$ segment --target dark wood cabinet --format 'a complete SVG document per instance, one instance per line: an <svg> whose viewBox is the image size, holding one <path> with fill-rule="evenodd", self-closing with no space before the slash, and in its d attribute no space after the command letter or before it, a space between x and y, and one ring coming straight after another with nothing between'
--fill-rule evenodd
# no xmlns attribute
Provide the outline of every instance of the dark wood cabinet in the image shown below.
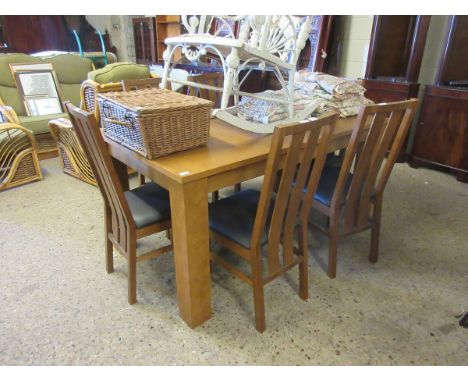
<svg viewBox="0 0 468 382"><path fill-rule="evenodd" d="M365 96L376 102L388 102L402 100L418 96L419 87L418 78L430 20L430 16L387 15L385 16L374 16L372 31L365 76L362 84L367 90Z"/></svg>
<svg viewBox="0 0 468 382"><path fill-rule="evenodd" d="M316 15L312 17L312 28L310 32L304 48L300 55L298 62L298 69L306 69L309 71L317 71L322 72L325 70L328 56L329 53L330 39L334 16L326 15Z"/></svg>
<svg viewBox="0 0 468 382"><path fill-rule="evenodd" d="M456 173L457 180L468 183L468 49L468 16L450 16L448 32L445 43L445 48L441 58L436 78L435 85L426 86L422 108L415 134L410 161L411 166L416 167L423 165L447 168Z"/></svg>
<svg viewBox="0 0 468 382"><path fill-rule="evenodd" d="M136 18L132 19L134 38L136 61L140 64L148 65L157 63L156 48L156 38L155 17L145 17L143 18Z"/></svg>

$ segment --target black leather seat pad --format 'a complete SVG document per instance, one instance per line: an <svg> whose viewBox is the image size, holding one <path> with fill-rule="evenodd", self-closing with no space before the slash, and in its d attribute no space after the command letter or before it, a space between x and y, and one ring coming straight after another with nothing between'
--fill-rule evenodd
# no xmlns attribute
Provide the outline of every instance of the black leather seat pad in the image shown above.
<svg viewBox="0 0 468 382"><path fill-rule="evenodd" d="M136 228L142 228L149 225L170 219L170 208L169 195L168 191L154 183L147 183L147 184L124 193L127 200L129 207L136 224Z"/></svg>
<svg viewBox="0 0 468 382"><path fill-rule="evenodd" d="M210 229L236 242L245 248L250 248L251 242L251 238L257 210L258 204L260 197L260 191L248 189L234 194L228 197L219 200L210 204L209 209L209 223ZM267 242L267 229L265 229L261 241L262 246ZM269 219L267 219L266 227L269 227ZM274 207L272 203L270 211Z"/></svg>

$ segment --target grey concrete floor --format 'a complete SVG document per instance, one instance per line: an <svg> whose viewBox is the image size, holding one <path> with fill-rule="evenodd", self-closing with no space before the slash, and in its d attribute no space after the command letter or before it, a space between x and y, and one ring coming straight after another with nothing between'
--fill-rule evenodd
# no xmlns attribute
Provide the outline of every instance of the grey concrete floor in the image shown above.
<svg viewBox="0 0 468 382"><path fill-rule="evenodd" d="M461 328L455 316L468 308L468 186L457 182L449 175L425 169L414 170L403 164L396 165L385 192L379 261L375 264L368 263L369 232L343 239L339 246L337 280L329 279L319 265L327 253L327 242L318 234L310 233L310 298L305 303L297 295L297 270L292 270L266 287L266 307L267 329L264 334L256 333L253 322L253 303L250 287L219 268L214 268L212 276L212 318L194 330L188 328L178 315L172 253L138 265L138 303L129 307L126 298L126 269L124 259L115 254L116 271L109 275L105 272L102 200L97 189L62 173L57 158L41 162L46 180L0 193L0 365L468 365L468 330ZM161 235L148 238L140 247L160 244L166 239ZM258 188L260 180L253 180L245 185Z"/></svg>

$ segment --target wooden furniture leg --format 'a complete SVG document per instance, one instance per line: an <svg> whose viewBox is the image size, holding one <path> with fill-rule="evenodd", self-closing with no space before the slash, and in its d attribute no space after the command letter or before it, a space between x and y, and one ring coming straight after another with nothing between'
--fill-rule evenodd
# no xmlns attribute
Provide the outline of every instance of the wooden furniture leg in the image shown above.
<svg viewBox="0 0 468 382"><path fill-rule="evenodd" d="M192 328L196 327L211 317L211 289L210 266L208 211L208 199L207 182L206 178L186 183L174 183L170 190L170 198L172 222L172 233L174 248L178 305L181 318Z"/></svg>
<svg viewBox="0 0 468 382"><path fill-rule="evenodd" d="M129 190L129 186L128 171L127 165L114 158L112 158L113 164L117 173L117 175L122 186L124 191L128 191Z"/></svg>
<svg viewBox="0 0 468 382"><path fill-rule="evenodd" d="M369 261L373 262L377 262L378 258L379 244L380 229L381 221L382 198L380 197L376 199L373 208L373 213L371 233L371 243L370 248Z"/></svg>

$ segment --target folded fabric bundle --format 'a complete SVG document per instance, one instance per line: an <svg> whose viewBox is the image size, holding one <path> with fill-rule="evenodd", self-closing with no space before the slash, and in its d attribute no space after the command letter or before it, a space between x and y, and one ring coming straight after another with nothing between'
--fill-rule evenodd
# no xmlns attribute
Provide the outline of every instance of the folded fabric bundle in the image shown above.
<svg viewBox="0 0 468 382"><path fill-rule="evenodd" d="M357 95L357 96L343 100L339 100L333 101L326 100L320 104L318 108L314 112L312 116L319 117L330 112L335 111L339 113L341 118L344 118L357 115L359 111L360 106L364 104L364 105L373 104L373 102L362 95Z"/></svg>
<svg viewBox="0 0 468 382"><path fill-rule="evenodd" d="M247 96L243 96L237 107L237 114L240 118L251 121L263 123L270 123L280 120L287 119L289 115L288 110L288 105L283 103L266 100ZM309 96L295 91L293 95L294 104L293 106L295 111L303 110L311 101ZM267 91L260 93L261 95L284 100L284 94L282 90L276 91Z"/></svg>
<svg viewBox="0 0 468 382"><path fill-rule="evenodd" d="M294 80L296 84L302 84L299 86L306 87L311 83L316 83L329 94L337 98L347 98L353 95L362 94L367 90L356 81L327 74L318 72L308 72L304 70L301 70L296 72Z"/></svg>
<svg viewBox="0 0 468 382"><path fill-rule="evenodd" d="M316 80L320 87L326 91L330 94L339 99L347 98L351 96L359 95L363 95L366 89L360 85L355 81L337 77L326 74L317 75Z"/></svg>
<svg viewBox="0 0 468 382"><path fill-rule="evenodd" d="M358 84L357 81L341 78L318 72L310 72L303 70L297 72L294 78L295 82L295 89L293 94L294 106L295 111L303 110L309 105L318 100L322 101L312 115L318 117L335 110L343 118L353 116L357 114L361 105L366 104L373 104L372 101L364 97L365 88ZM250 96L243 96L237 107L237 113L239 117L254 122L269 123L289 118L288 108L287 104L255 98ZM277 91L267 91L257 94L267 96L270 98L279 98L284 99L284 93L282 89Z"/></svg>

